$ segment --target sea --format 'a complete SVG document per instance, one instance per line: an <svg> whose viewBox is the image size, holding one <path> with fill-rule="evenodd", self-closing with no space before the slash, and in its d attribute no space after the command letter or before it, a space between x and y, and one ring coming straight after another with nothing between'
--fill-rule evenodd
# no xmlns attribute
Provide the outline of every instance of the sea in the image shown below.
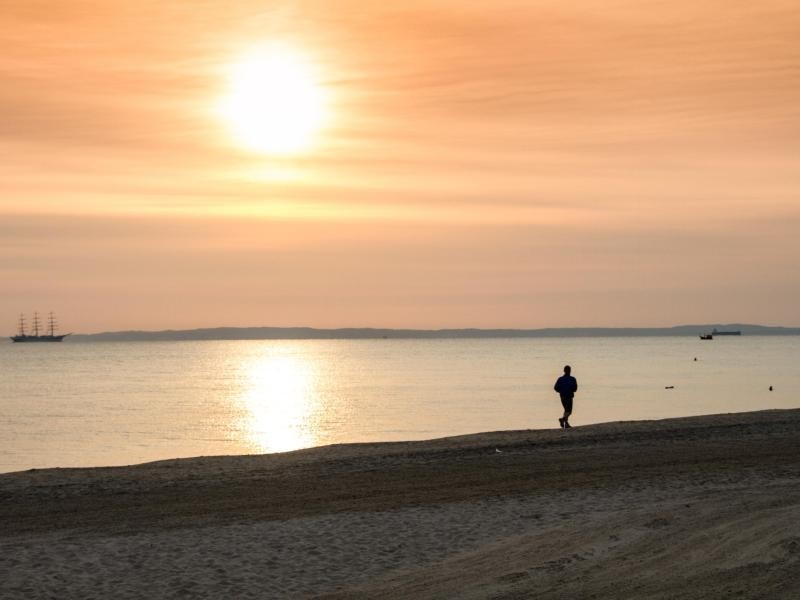
<svg viewBox="0 0 800 600"><path fill-rule="evenodd" d="M109 342L69 342L45 344L0 343L0 473L37 468L125 465L179 457L273 453L338 443L417 440L487 431L555 428L562 409L553 385L567 363L580 384L571 421L574 426L613 421L644 420L800 406L800 336L734 336L705 341L688 337L590 337L490 339L427 339Z"/></svg>

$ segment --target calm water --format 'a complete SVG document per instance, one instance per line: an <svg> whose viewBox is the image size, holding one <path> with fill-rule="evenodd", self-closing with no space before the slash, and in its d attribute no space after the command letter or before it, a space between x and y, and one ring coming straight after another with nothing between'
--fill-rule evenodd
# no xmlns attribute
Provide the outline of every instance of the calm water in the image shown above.
<svg viewBox="0 0 800 600"><path fill-rule="evenodd" d="M580 386L572 420L575 425L605 421L643 419L800 406L800 337L742 337L703 342L695 338L599 338L444 340L235 341L127 343L0 344L0 472L37 467L115 465L186 456L272 452L339 442L422 439L490 430L555 427L561 404L551 388L564 363L571 363Z"/></svg>

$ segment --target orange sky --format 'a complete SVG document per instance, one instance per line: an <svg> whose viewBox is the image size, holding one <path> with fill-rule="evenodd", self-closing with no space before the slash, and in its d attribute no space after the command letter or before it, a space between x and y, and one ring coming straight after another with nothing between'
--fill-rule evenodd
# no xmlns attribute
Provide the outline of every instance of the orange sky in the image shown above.
<svg viewBox="0 0 800 600"><path fill-rule="evenodd" d="M799 325L800 196L800 9L795 2L588 0L567 3L553 0L359 2L246 0L225 2L9 0L0 3L0 274L3 282L0 309L13 333L18 312L55 310L68 331L182 328L224 325L443 327L651 326L714 321ZM217 111L236 59L250 49L273 41L295 48L309 59L330 99L329 118L310 149L291 156L260 155L236 142Z"/></svg>

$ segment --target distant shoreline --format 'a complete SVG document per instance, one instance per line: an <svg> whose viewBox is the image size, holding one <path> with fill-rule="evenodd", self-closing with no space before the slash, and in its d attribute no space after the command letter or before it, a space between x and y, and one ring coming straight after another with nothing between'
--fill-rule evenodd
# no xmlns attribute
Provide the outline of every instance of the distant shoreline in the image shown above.
<svg viewBox="0 0 800 600"><path fill-rule="evenodd" d="M718 323L655 328L552 328L530 329L489 329L469 328L428 330L424 329L354 328L323 329L308 327L226 327L152 331L119 331L90 334L73 334L68 339L69 343L103 341L148 341L275 340L386 339L463 339L528 338L595 337L665 337L696 336L714 330L739 330L744 335L800 335L800 327L767 326L748 324L723 324Z"/></svg>

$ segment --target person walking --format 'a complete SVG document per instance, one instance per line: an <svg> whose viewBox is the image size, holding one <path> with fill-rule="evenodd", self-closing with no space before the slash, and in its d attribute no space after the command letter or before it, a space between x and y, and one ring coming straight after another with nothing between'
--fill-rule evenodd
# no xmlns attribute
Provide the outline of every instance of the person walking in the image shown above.
<svg viewBox="0 0 800 600"><path fill-rule="evenodd" d="M571 366L566 365L563 370L564 374L558 378L554 386L554 390L559 393L562 405L564 409L563 417L558 419L561 428L571 428L568 419L572 412L573 402L574 395L578 388L577 381L571 374Z"/></svg>

